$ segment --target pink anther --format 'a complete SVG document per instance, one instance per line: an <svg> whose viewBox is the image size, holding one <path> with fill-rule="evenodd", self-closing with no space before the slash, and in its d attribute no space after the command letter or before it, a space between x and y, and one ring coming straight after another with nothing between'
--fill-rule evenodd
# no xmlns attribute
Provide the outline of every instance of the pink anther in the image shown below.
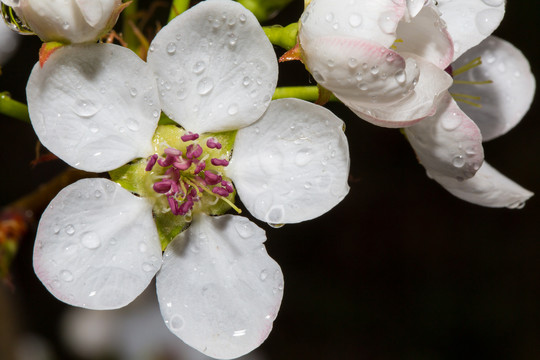
<svg viewBox="0 0 540 360"><path fill-rule="evenodd" d="M206 143L207 147L214 149L214 148L221 149L222 147L221 143L217 142L218 141L214 138L209 138Z"/></svg>
<svg viewBox="0 0 540 360"><path fill-rule="evenodd" d="M192 144L188 146L186 152L186 157L189 159L197 158L202 155L203 150L201 146L197 144Z"/></svg>
<svg viewBox="0 0 540 360"><path fill-rule="evenodd" d="M195 140L199 138L199 134L190 132L189 132L182 136L181 135L181 140L184 142L191 141Z"/></svg>
<svg viewBox="0 0 540 360"><path fill-rule="evenodd" d="M225 159L221 159L213 158L212 157L211 162L214 166L228 166L229 162L229 161Z"/></svg>
<svg viewBox="0 0 540 360"><path fill-rule="evenodd" d="M215 185L221 182L222 181L222 177L207 170L207 171L204 172L205 176L205 182L210 185Z"/></svg>
<svg viewBox="0 0 540 360"><path fill-rule="evenodd" d="M153 168L158 158L158 156L159 155L155 154L150 157L150 158L145 169L145 171L151 171Z"/></svg>
<svg viewBox="0 0 540 360"><path fill-rule="evenodd" d="M213 193L221 196L226 197L229 195L229 192L225 189L221 187L214 187L212 190Z"/></svg>

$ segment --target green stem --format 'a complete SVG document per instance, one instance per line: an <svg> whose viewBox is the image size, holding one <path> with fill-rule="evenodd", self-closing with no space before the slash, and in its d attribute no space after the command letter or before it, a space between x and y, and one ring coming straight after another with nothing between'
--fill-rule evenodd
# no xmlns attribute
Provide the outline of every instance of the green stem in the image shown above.
<svg viewBox="0 0 540 360"><path fill-rule="evenodd" d="M288 50L294 47L297 43L298 23L293 23L283 27L279 25L269 26L262 27L272 44L276 45Z"/></svg>
<svg viewBox="0 0 540 360"><path fill-rule="evenodd" d="M8 92L2 92L0 95L0 113L19 120L29 123L30 121L28 111L28 107L24 104L15 100L13 100Z"/></svg>
<svg viewBox="0 0 540 360"><path fill-rule="evenodd" d="M290 87L277 87L273 96L273 100L285 98L296 98L304 100L314 102L318 100L319 94L319 90L317 86L294 86ZM336 97L332 95L329 101L339 101Z"/></svg>
<svg viewBox="0 0 540 360"><path fill-rule="evenodd" d="M138 0L132 0L132 3L123 10L122 15L123 24L122 26L123 40L128 44L128 48L136 52L139 45L139 41L132 27L131 28L130 22L134 23L138 10Z"/></svg>
<svg viewBox="0 0 540 360"><path fill-rule="evenodd" d="M190 0L173 0L171 7L171 8L168 21L169 22L177 16L179 15L188 9L190 5Z"/></svg>
<svg viewBox="0 0 540 360"><path fill-rule="evenodd" d="M273 17L293 0L236 0L241 4L253 13L260 22L266 21Z"/></svg>

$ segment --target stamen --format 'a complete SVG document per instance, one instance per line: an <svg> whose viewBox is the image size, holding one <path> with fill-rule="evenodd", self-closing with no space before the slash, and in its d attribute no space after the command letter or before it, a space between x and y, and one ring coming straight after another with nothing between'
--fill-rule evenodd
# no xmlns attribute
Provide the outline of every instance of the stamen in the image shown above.
<svg viewBox="0 0 540 360"><path fill-rule="evenodd" d="M170 191L171 189L171 185L172 181L170 180L162 180L164 181L157 182L153 184L153 189L158 193L164 194Z"/></svg>
<svg viewBox="0 0 540 360"><path fill-rule="evenodd" d="M173 196L169 196L168 198L168 202L172 213L175 215L179 215L180 213L180 212L177 201L175 200Z"/></svg>
<svg viewBox="0 0 540 360"><path fill-rule="evenodd" d="M229 193L226 189L219 187L214 187L212 190L213 193L221 196L226 197L230 194Z"/></svg>
<svg viewBox="0 0 540 360"><path fill-rule="evenodd" d="M477 57L467 64L453 71L453 76L455 77L465 72L482 64L481 57Z"/></svg>
<svg viewBox="0 0 540 360"><path fill-rule="evenodd" d="M199 161L201 162L198 162L194 171L194 174L198 174L203 170L205 169L206 165L207 164L203 161Z"/></svg>
<svg viewBox="0 0 540 360"><path fill-rule="evenodd" d="M457 98L455 97L462 98L467 98L476 100L480 100L482 98L479 96L475 96L466 94L456 93L451 93L452 97Z"/></svg>
<svg viewBox="0 0 540 360"><path fill-rule="evenodd" d="M456 84L466 84L475 85L490 84L494 82L492 80L478 81L474 81L458 80L454 80L453 83Z"/></svg>
<svg viewBox="0 0 540 360"><path fill-rule="evenodd" d="M188 146L186 150L186 157L189 159L197 158L202 155L203 150L201 146L197 144L192 144Z"/></svg>
<svg viewBox="0 0 540 360"><path fill-rule="evenodd" d="M192 163L192 160L186 159L182 158L184 157L179 157L173 164L174 167L182 171L188 170Z"/></svg>
<svg viewBox="0 0 540 360"><path fill-rule="evenodd" d="M164 152L166 155L177 156L182 156L182 152L180 150L173 148L166 148L164 151Z"/></svg>
<svg viewBox="0 0 540 360"><path fill-rule="evenodd" d="M145 169L145 171L151 171L153 168L158 158L158 156L159 155L155 154L151 156Z"/></svg>
<svg viewBox="0 0 540 360"><path fill-rule="evenodd" d="M208 185L215 185L221 182L222 181L222 177L219 175L217 175L207 170L204 172L205 176L205 180Z"/></svg>
<svg viewBox="0 0 540 360"><path fill-rule="evenodd" d="M167 155L165 159L163 159L161 158L157 160L158 164L163 167L167 167L173 164L173 163L176 159L175 160L175 156L171 155Z"/></svg>
<svg viewBox="0 0 540 360"><path fill-rule="evenodd" d="M218 141L214 138L209 138L206 143L207 147L214 149L214 148L221 149L222 147L221 143L217 142Z"/></svg>
<svg viewBox="0 0 540 360"><path fill-rule="evenodd" d="M199 134L190 132L188 132L188 133L180 137L183 142L191 141L195 140L199 138Z"/></svg>
<svg viewBox="0 0 540 360"><path fill-rule="evenodd" d="M221 182L221 185L226 188L226 189L229 193L233 193L234 191L234 187L233 189L232 184L227 181L225 181L225 180Z"/></svg>
<svg viewBox="0 0 540 360"><path fill-rule="evenodd" d="M229 161L225 159L221 159L213 158L212 157L211 162L214 166L228 166L229 162Z"/></svg>

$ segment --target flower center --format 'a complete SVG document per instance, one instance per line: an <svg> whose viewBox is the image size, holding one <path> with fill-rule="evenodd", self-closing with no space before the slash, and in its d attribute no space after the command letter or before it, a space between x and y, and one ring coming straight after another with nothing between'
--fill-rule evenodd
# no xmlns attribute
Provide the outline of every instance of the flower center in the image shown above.
<svg viewBox="0 0 540 360"><path fill-rule="evenodd" d="M154 182L152 186L153 191L159 195L166 197L171 212L175 215L189 215L195 206L202 206L203 198L210 196L214 203L220 200L224 201L239 213L242 212L227 197L235 191L232 182L225 180L222 170L228 166L229 160L222 158L212 157L204 152L203 147L198 141L199 134L188 132L181 136L181 140L186 146L184 151L171 147L165 148L163 154L155 154L150 157L145 168L147 172L153 171L156 164L162 169L155 172L163 174L156 177L158 181ZM214 138L207 138L206 147L210 149L221 149L222 145Z"/></svg>
<svg viewBox="0 0 540 360"><path fill-rule="evenodd" d="M456 84L479 85L490 84L494 82L491 80L479 81L457 80L454 78L482 64L482 60L481 57L478 57L461 67L455 70L450 66L445 70L448 74L452 76L454 80L453 83ZM481 102L480 104L481 97L467 94L450 92L455 101L462 102L475 107L480 108L482 107Z"/></svg>

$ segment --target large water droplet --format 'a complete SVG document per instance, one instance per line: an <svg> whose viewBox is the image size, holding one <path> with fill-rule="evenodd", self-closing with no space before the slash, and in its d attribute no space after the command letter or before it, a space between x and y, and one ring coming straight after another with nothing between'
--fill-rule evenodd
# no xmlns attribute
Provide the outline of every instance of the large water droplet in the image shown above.
<svg viewBox="0 0 540 360"><path fill-rule="evenodd" d="M195 74L199 74L203 72L206 68L206 64L205 62L201 60L202 61L198 61L194 64L192 69Z"/></svg>
<svg viewBox="0 0 540 360"><path fill-rule="evenodd" d="M60 277L66 282L71 282L73 279L73 275L70 271L66 270L64 270L60 272Z"/></svg>
<svg viewBox="0 0 540 360"><path fill-rule="evenodd" d="M132 118L131 118L127 120L127 128L132 131L138 131L140 126L138 121Z"/></svg>
<svg viewBox="0 0 540 360"><path fill-rule="evenodd" d="M273 224L282 224L284 219L284 212L285 214L284 207L281 205L275 205L277 206L272 206L269 210L266 215L266 219L268 223Z"/></svg>
<svg viewBox="0 0 540 360"><path fill-rule="evenodd" d="M254 229L253 224L246 220L242 221L238 221L234 223L235 228L239 235L243 238L248 238L254 235Z"/></svg>
<svg viewBox="0 0 540 360"><path fill-rule="evenodd" d="M404 71L402 70L398 70L400 71L396 72L394 76L397 83L401 85L405 83L406 79L406 75Z"/></svg>
<svg viewBox="0 0 540 360"><path fill-rule="evenodd" d="M101 240L99 236L96 232L90 231L85 233L81 236L81 244L85 247L89 249L94 249L98 248L101 244Z"/></svg>
<svg viewBox="0 0 540 360"><path fill-rule="evenodd" d="M299 166L304 166L306 165L311 161L312 157L311 152L310 154L310 149L305 148L298 151L295 157L295 163Z"/></svg>
<svg viewBox="0 0 540 360"><path fill-rule="evenodd" d="M74 112L81 117L88 118L93 116L102 108L91 101L89 100L78 99L80 100L77 100L75 105Z"/></svg>
<svg viewBox="0 0 540 360"><path fill-rule="evenodd" d="M454 158L452 161L453 166L457 167L455 168L460 168L464 166L465 162L464 157L460 155L459 155L455 157Z"/></svg>
<svg viewBox="0 0 540 360"><path fill-rule="evenodd" d="M441 121L441 126L442 126L444 130L451 131L455 130L462 122L462 118L456 112L452 112L452 113L448 115L443 117Z"/></svg>
<svg viewBox="0 0 540 360"><path fill-rule="evenodd" d="M503 4L504 0L482 0L486 5L494 7L497 7Z"/></svg>
<svg viewBox="0 0 540 360"><path fill-rule="evenodd" d="M478 29L481 34L486 36L492 33L499 24L501 20L504 15L504 12L498 9L487 9L478 13L476 16L475 22Z"/></svg>
<svg viewBox="0 0 540 360"><path fill-rule="evenodd" d="M393 20L394 12L390 11L386 11L388 12L383 12L380 16L378 20L378 24L381 29L384 33L390 34L394 32L396 24Z"/></svg>
<svg viewBox="0 0 540 360"><path fill-rule="evenodd" d="M184 326L184 322L183 318L179 315L173 315L170 320L170 326L172 330L179 330Z"/></svg>
<svg viewBox="0 0 540 360"><path fill-rule="evenodd" d="M166 48L167 53L171 55L172 55L176 52L176 48L177 48L175 43L173 42L169 42Z"/></svg>
<svg viewBox="0 0 540 360"><path fill-rule="evenodd" d="M213 80L208 77L204 77L206 78L201 79L198 84L197 86L197 90L200 95L205 95L211 92L214 86Z"/></svg>
<svg viewBox="0 0 540 360"><path fill-rule="evenodd" d="M354 13L349 16L349 23L351 27L355 28L361 25L362 23L362 17L360 14Z"/></svg>

